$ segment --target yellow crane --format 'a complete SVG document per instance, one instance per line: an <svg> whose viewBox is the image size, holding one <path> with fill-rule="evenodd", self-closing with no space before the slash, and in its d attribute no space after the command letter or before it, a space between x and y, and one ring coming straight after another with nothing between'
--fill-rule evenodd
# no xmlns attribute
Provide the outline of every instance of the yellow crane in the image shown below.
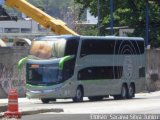
<svg viewBox="0 0 160 120"><path fill-rule="evenodd" d="M78 35L78 34L66 26L66 25L63 21L56 19L49 15L44 12L38 8L34 6L25 0L5 0L5 4L9 7L14 8L30 17L38 23L44 27L49 29L56 34L60 35L67 34Z"/></svg>

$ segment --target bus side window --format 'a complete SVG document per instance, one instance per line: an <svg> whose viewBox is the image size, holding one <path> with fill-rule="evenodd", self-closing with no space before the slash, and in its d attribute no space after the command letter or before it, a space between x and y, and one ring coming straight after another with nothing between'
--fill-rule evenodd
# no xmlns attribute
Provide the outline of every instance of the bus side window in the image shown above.
<svg viewBox="0 0 160 120"><path fill-rule="evenodd" d="M65 62L64 64L63 73L62 71L63 76L62 74L63 77L63 80L67 80L69 78L73 76L75 64L73 64L75 61L75 57L73 58L72 59Z"/></svg>
<svg viewBox="0 0 160 120"><path fill-rule="evenodd" d="M65 56L69 56L71 55L75 56L71 59L67 61L65 61L64 66L62 73L62 77L63 75L62 79L65 80L66 80L73 76L74 72L74 70L76 59L78 48L79 41L76 39L71 39L67 41L65 51Z"/></svg>
<svg viewBox="0 0 160 120"><path fill-rule="evenodd" d="M100 55L113 54L114 52L114 50L115 40L110 40L102 39L104 40L95 39L91 40L93 39L85 39L87 40L83 40L82 43L80 55L80 57L83 57L87 55Z"/></svg>
<svg viewBox="0 0 160 120"><path fill-rule="evenodd" d="M89 40L84 40L82 41L82 45L80 55L80 57L83 57L87 55L93 54L96 52L93 52L97 49L96 48L94 41L93 42L90 38Z"/></svg>
<svg viewBox="0 0 160 120"><path fill-rule="evenodd" d="M70 55L77 55L78 47L79 42L75 39L71 40L68 40L66 44L65 52L65 56Z"/></svg>
<svg viewBox="0 0 160 120"><path fill-rule="evenodd" d="M86 56L87 47L88 47L86 43L87 42L83 40L82 43L80 54L80 57L82 57Z"/></svg>
<svg viewBox="0 0 160 120"><path fill-rule="evenodd" d="M145 77L145 67L140 67L139 70L139 77Z"/></svg>
<svg viewBox="0 0 160 120"><path fill-rule="evenodd" d="M78 80L92 80L103 79L101 80L106 79L120 79L122 78L123 70L123 66L102 66L104 67L98 66L100 67L90 67L82 69L78 72Z"/></svg>

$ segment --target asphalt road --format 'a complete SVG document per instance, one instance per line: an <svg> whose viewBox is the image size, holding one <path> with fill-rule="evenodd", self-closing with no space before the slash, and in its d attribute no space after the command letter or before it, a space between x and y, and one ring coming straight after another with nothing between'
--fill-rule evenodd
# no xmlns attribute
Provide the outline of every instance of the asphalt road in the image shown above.
<svg viewBox="0 0 160 120"><path fill-rule="evenodd" d="M77 115L73 114L60 114L62 115L58 114L46 115L38 114L40 115L35 115L24 117L23 120L160 120L160 115L155 115L151 114L153 115L147 114L93 114L95 115L91 114L75 114Z"/></svg>
<svg viewBox="0 0 160 120"><path fill-rule="evenodd" d="M49 114L51 115L45 114L46 115L42 114L37 114L39 115L32 115L26 116L21 119L26 120L91 120L90 115L89 114L85 115L77 114L78 115L72 114L51 114L53 115Z"/></svg>
<svg viewBox="0 0 160 120"><path fill-rule="evenodd" d="M84 120L98 119L102 119L96 116L95 118L94 114L98 115L101 114L108 115L102 117L107 118L109 114L109 119L113 120L114 119L122 119L122 117L123 117L127 120L129 119L132 120L136 119L139 120L143 119L145 120L149 119L150 120L152 118L156 120L160 119L160 92L157 93L145 94L140 94L136 95L136 98L129 100L114 100L111 98L103 100L104 101L90 102L86 98L84 102L80 103L73 103L72 100L59 100L56 102L52 102L48 104L42 104L41 101L34 101L34 100L28 105L24 104L20 106L23 107L32 107L55 108L61 108L65 111L63 112L57 113L53 112L43 113L40 114L23 116L21 120ZM118 115L125 114L125 116L118 116L114 116L114 114ZM158 115L159 113L159 117L155 116L150 116L152 114L154 114ZM148 116L141 116L141 114L144 115L150 115Z"/></svg>

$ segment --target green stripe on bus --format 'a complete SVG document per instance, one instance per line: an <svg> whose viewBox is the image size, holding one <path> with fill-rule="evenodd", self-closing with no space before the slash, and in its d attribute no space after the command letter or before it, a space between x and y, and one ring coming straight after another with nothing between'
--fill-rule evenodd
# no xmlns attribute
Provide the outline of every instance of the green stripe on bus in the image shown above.
<svg viewBox="0 0 160 120"><path fill-rule="evenodd" d="M18 61L18 65L17 66L20 71L22 69L24 64L28 59L28 57L24 57L26 58L22 58L22 59Z"/></svg>
<svg viewBox="0 0 160 120"><path fill-rule="evenodd" d="M61 59L59 63L59 68L62 70L64 66L64 63L72 58L70 57L72 56L66 56L62 58Z"/></svg>

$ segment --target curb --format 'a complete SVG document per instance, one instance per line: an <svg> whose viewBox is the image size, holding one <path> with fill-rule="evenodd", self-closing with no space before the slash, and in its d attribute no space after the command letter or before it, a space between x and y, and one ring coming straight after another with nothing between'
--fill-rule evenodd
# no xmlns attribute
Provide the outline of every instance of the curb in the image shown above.
<svg viewBox="0 0 160 120"><path fill-rule="evenodd" d="M63 112L64 112L64 110L60 108L55 108L57 109L40 109L36 110L24 111L20 112L22 113L22 116L29 115L37 114L41 113L54 112L58 113ZM0 113L0 119L4 117L3 113Z"/></svg>
<svg viewBox="0 0 160 120"><path fill-rule="evenodd" d="M60 108L55 108L57 109L41 109L37 110L25 111L22 112L22 115L31 115L41 113L52 112L61 113L59 112L64 112L64 110Z"/></svg>

